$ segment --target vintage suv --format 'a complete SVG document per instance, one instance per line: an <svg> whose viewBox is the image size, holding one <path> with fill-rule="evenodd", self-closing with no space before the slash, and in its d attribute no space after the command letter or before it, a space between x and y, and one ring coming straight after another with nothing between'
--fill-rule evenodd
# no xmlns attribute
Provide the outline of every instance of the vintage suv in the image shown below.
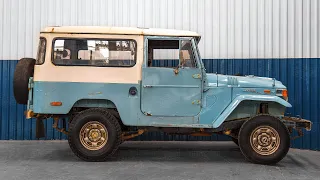
<svg viewBox="0 0 320 180"><path fill-rule="evenodd" d="M255 163L267 164L278 163L287 153L290 146L290 134L294 128L302 135L302 129L311 130L311 121L284 116L285 109L292 106L288 103L288 95L286 87L279 81L269 78L250 76L236 76L206 73L198 48L200 35L194 32L186 31L161 29L111 27L47 27L40 34L40 41L36 59L24 58L19 61L16 67L14 75L14 95L18 103L27 105L26 117L37 119L36 136L39 138L44 136L43 119L54 118L53 128L68 135L68 142L73 152L82 159L88 161L104 161L117 150L118 146L125 140L138 136L147 131L160 131L172 134L184 134L196 136L209 136L215 133L225 134L231 137L240 148L246 158Z"/></svg>

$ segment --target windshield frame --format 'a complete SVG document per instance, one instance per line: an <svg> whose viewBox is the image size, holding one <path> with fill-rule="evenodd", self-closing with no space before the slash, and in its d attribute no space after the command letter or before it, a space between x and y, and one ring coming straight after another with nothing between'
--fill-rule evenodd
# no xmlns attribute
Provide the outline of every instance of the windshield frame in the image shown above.
<svg viewBox="0 0 320 180"><path fill-rule="evenodd" d="M198 46L199 40L198 42L195 36L193 39L192 37L192 44L194 48L195 52L197 56L198 62L200 64L199 68L200 67L205 70L205 68L202 60Z"/></svg>

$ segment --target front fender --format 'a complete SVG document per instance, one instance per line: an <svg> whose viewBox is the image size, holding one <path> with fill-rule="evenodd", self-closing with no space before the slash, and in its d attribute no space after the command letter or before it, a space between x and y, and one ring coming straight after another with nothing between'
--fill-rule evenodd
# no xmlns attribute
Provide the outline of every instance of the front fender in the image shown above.
<svg viewBox="0 0 320 180"><path fill-rule="evenodd" d="M261 101L276 102L286 107L292 107L292 105L283 99L277 96L259 95L239 95L231 102L223 112L217 119L213 121L213 128L216 128L220 126L242 101L246 100L255 101Z"/></svg>

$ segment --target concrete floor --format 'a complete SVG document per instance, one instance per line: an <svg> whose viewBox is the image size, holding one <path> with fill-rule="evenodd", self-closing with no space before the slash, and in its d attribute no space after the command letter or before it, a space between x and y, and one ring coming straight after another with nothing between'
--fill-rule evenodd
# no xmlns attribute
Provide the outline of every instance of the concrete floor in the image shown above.
<svg viewBox="0 0 320 180"><path fill-rule="evenodd" d="M245 160L238 147L231 142L126 142L121 145L119 150L110 161L106 162L94 163L81 161L73 155L66 141L0 141L0 180L23 179L33 180L48 179L74 179L78 180L85 179L149 179L215 179L219 180L226 179L286 179L290 180L295 179L320 179L320 152L304 150L291 149L286 157L281 162L274 166L270 166L251 164Z"/></svg>

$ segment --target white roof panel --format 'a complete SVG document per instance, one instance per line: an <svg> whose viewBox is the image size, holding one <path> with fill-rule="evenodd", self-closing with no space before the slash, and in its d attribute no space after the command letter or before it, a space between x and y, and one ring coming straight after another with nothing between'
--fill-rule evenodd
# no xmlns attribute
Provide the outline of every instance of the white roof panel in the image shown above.
<svg viewBox="0 0 320 180"><path fill-rule="evenodd" d="M43 29L41 32L46 33L87 33L108 34L124 34L141 35L162 36L192 36L192 37L196 36L200 36L198 33L190 31L183 30L165 29L149 28L127 27L115 27L95 26L51 26Z"/></svg>

